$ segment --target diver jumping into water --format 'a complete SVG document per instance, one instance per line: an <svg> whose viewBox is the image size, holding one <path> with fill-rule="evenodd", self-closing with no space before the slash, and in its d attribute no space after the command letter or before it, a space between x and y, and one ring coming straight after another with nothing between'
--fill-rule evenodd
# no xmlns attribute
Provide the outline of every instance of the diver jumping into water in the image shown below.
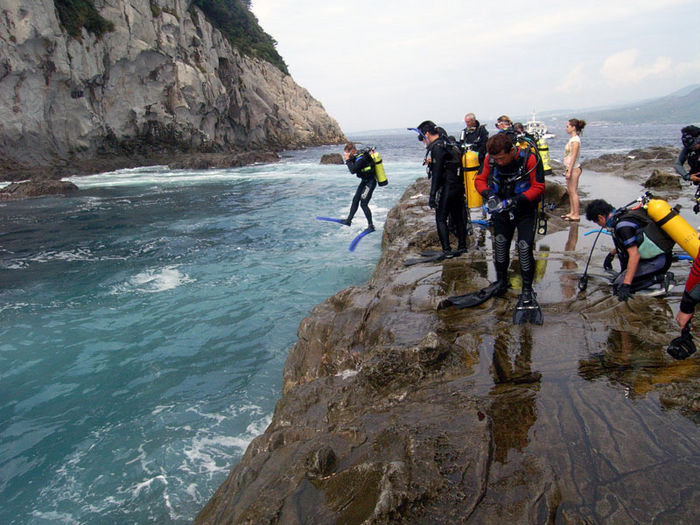
<svg viewBox="0 0 700 525"><path fill-rule="evenodd" d="M342 223L350 227L353 218L360 205L368 222L368 230L373 231L375 230L372 219L372 214L368 204L377 185L377 180L374 162L368 150L359 153L354 143L348 142L344 149L344 156L346 165L350 172L354 174L361 179L354 196L348 216Z"/></svg>

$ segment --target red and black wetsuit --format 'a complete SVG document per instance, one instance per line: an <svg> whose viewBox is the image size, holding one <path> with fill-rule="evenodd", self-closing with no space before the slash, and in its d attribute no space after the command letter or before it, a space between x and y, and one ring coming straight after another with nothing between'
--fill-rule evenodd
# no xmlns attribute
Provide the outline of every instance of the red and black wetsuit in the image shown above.
<svg viewBox="0 0 700 525"><path fill-rule="evenodd" d="M537 169L537 157L529 151L517 148L515 159L508 166L499 166L486 155L483 168L475 180L475 189L487 199L491 195L497 195L500 200L510 199L514 205L508 210L492 215L494 234L494 262L498 281L506 282L510 258L510 247L516 227L518 232L518 241L517 245L523 285L523 290L531 290L535 272L535 265L533 252L537 218L537 206L545 190L544 177L541 171Z"/></svg>
<svg viewBox="0 0 700 525"><path fill-rule="evenodd" d="M695 307L700 301L700 252L695 259L685 286L680 305L681 312L688 314L693 314Z"/></svg>

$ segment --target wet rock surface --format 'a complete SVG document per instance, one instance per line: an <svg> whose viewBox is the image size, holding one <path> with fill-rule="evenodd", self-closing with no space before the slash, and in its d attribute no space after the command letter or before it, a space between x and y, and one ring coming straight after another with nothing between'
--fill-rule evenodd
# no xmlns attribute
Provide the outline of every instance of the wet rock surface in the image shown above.
<svg viewBox="0 0 700 525"><path fill-rule="evenodd" d="M512 326L511 319L520 285L517 264L512 264L511 289L504 298L492 298L474 309L435 309L444 297L478 290L494 279L490 231L475 224L468 253L457 258L407 267L402 262L438 245L433 212L427 207L428 180L418 179L386 217L382 256L369 283L343 290L321 304L298 327L299 340L290 353L284 369L283 393L267 431L256 439L195 521L201 523L598 523L697 522L700 515L699 365L696 357L676 362L665 353L666 344L678 333L673 319L680 295L664 298L636 296L627 303L618 303L600 266L610 242L594 249L588 289L579 293L577 286L594 238L584 233L593 227L559 220L561 209L552 210L547 235L537 238L537 294L545 316L544 326ZM614 201L628 198L607 174L588 173L588 189L605 187L609 193L592 195ZM673 267L682 283L690 266ZM550 203L562 198L562 189L552 187ZM633 187L640 192L644 174Z"/></svg>
<svg viewBox="0 0 700 525"><path fill-rule="evenodd" d="M671 168L669 172L673 173L672 167L681 150L670 146L659 146L649 148L632 150L627 153L618 153L606 154L596 158L583 161L581 165L583 170L590 170L598 172L613 172L621 176L637 178L644 175L648 176L658 167Z"/></svg>
<svg viewBox="0 0 700 525"><path fill-rule="evenodd" d="M76 193L79 191L78 187L71 182L67 181L43 180L33 180L17 183L12 183L0 190L0 200L7 200L22 199L47 195L68 195Z"/></svg>

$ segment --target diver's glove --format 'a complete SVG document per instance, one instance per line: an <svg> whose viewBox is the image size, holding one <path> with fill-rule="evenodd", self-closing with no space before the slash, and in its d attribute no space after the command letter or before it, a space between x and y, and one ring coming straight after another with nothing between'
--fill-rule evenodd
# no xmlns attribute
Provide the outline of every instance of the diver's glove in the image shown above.
<svg viewBox="0 0 700 525"><path fill-rule="evenodd" d="M503 212L507 210L511 207L513 203L511 199L500 200L497 196L493 195L488 198L486 203L486 207L489 213L499 213Z"/></svg>
<svg viewBox="0 0 700 525"><path fill-rule="evenodd" d="M612 270L612 263L614 259L615 254L613 253L608 253L603 263L603 268L606 270Z"/></svg>
<svg viewBox="0 0 700 525"><path fill-rule="evenodd" d="M632 297L631 286L628 284L620 284L617 290L617 297L619 301L626 301Z"/></svg>
<svg viewBox="0 0 700 525"><path fill-rule="evenodd" d="M432 209L436 209L437 207L436 197L433 195L431 195L429 199L429 207Z"/></svg>

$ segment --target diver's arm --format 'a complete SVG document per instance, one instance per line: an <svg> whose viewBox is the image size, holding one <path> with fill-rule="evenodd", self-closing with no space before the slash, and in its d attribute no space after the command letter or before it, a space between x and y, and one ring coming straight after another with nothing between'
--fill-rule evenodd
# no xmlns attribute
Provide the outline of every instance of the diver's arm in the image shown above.
<svg viewBox="0 0 700 525"><path fill-rule="evenodd" d="M680 309L676 317L676 319L682 329L686 324L693 316L696 305L700 302L700 254L695 259L686 282L680 305Z"/></svg>
<svg viewBox="0 0 700 525"><path fill-rule="evenodd" d="M474 181L474 185L477 192L485 198L488 198L488 193L490 189L488 185L488 181L490 170L489 155L487 154L484 159L482 171L477 174Z"/></svg>
<svg viewBox="0 0 700 525"><path fill-rule="evenodd" d="M635 244L627 248L628 260L625 277L624 280L624 284L631 285L635 275L641 258L639 252L638 248Z"/></svg>
<svg viewBox="0 0 700 525"><path fill-rule="evenodd" d="M686 171L683 165L687 158L687 152L685 147L683 147L676 162L674 166L675 171L685 180L690 180L690 176Z"/></svg>

